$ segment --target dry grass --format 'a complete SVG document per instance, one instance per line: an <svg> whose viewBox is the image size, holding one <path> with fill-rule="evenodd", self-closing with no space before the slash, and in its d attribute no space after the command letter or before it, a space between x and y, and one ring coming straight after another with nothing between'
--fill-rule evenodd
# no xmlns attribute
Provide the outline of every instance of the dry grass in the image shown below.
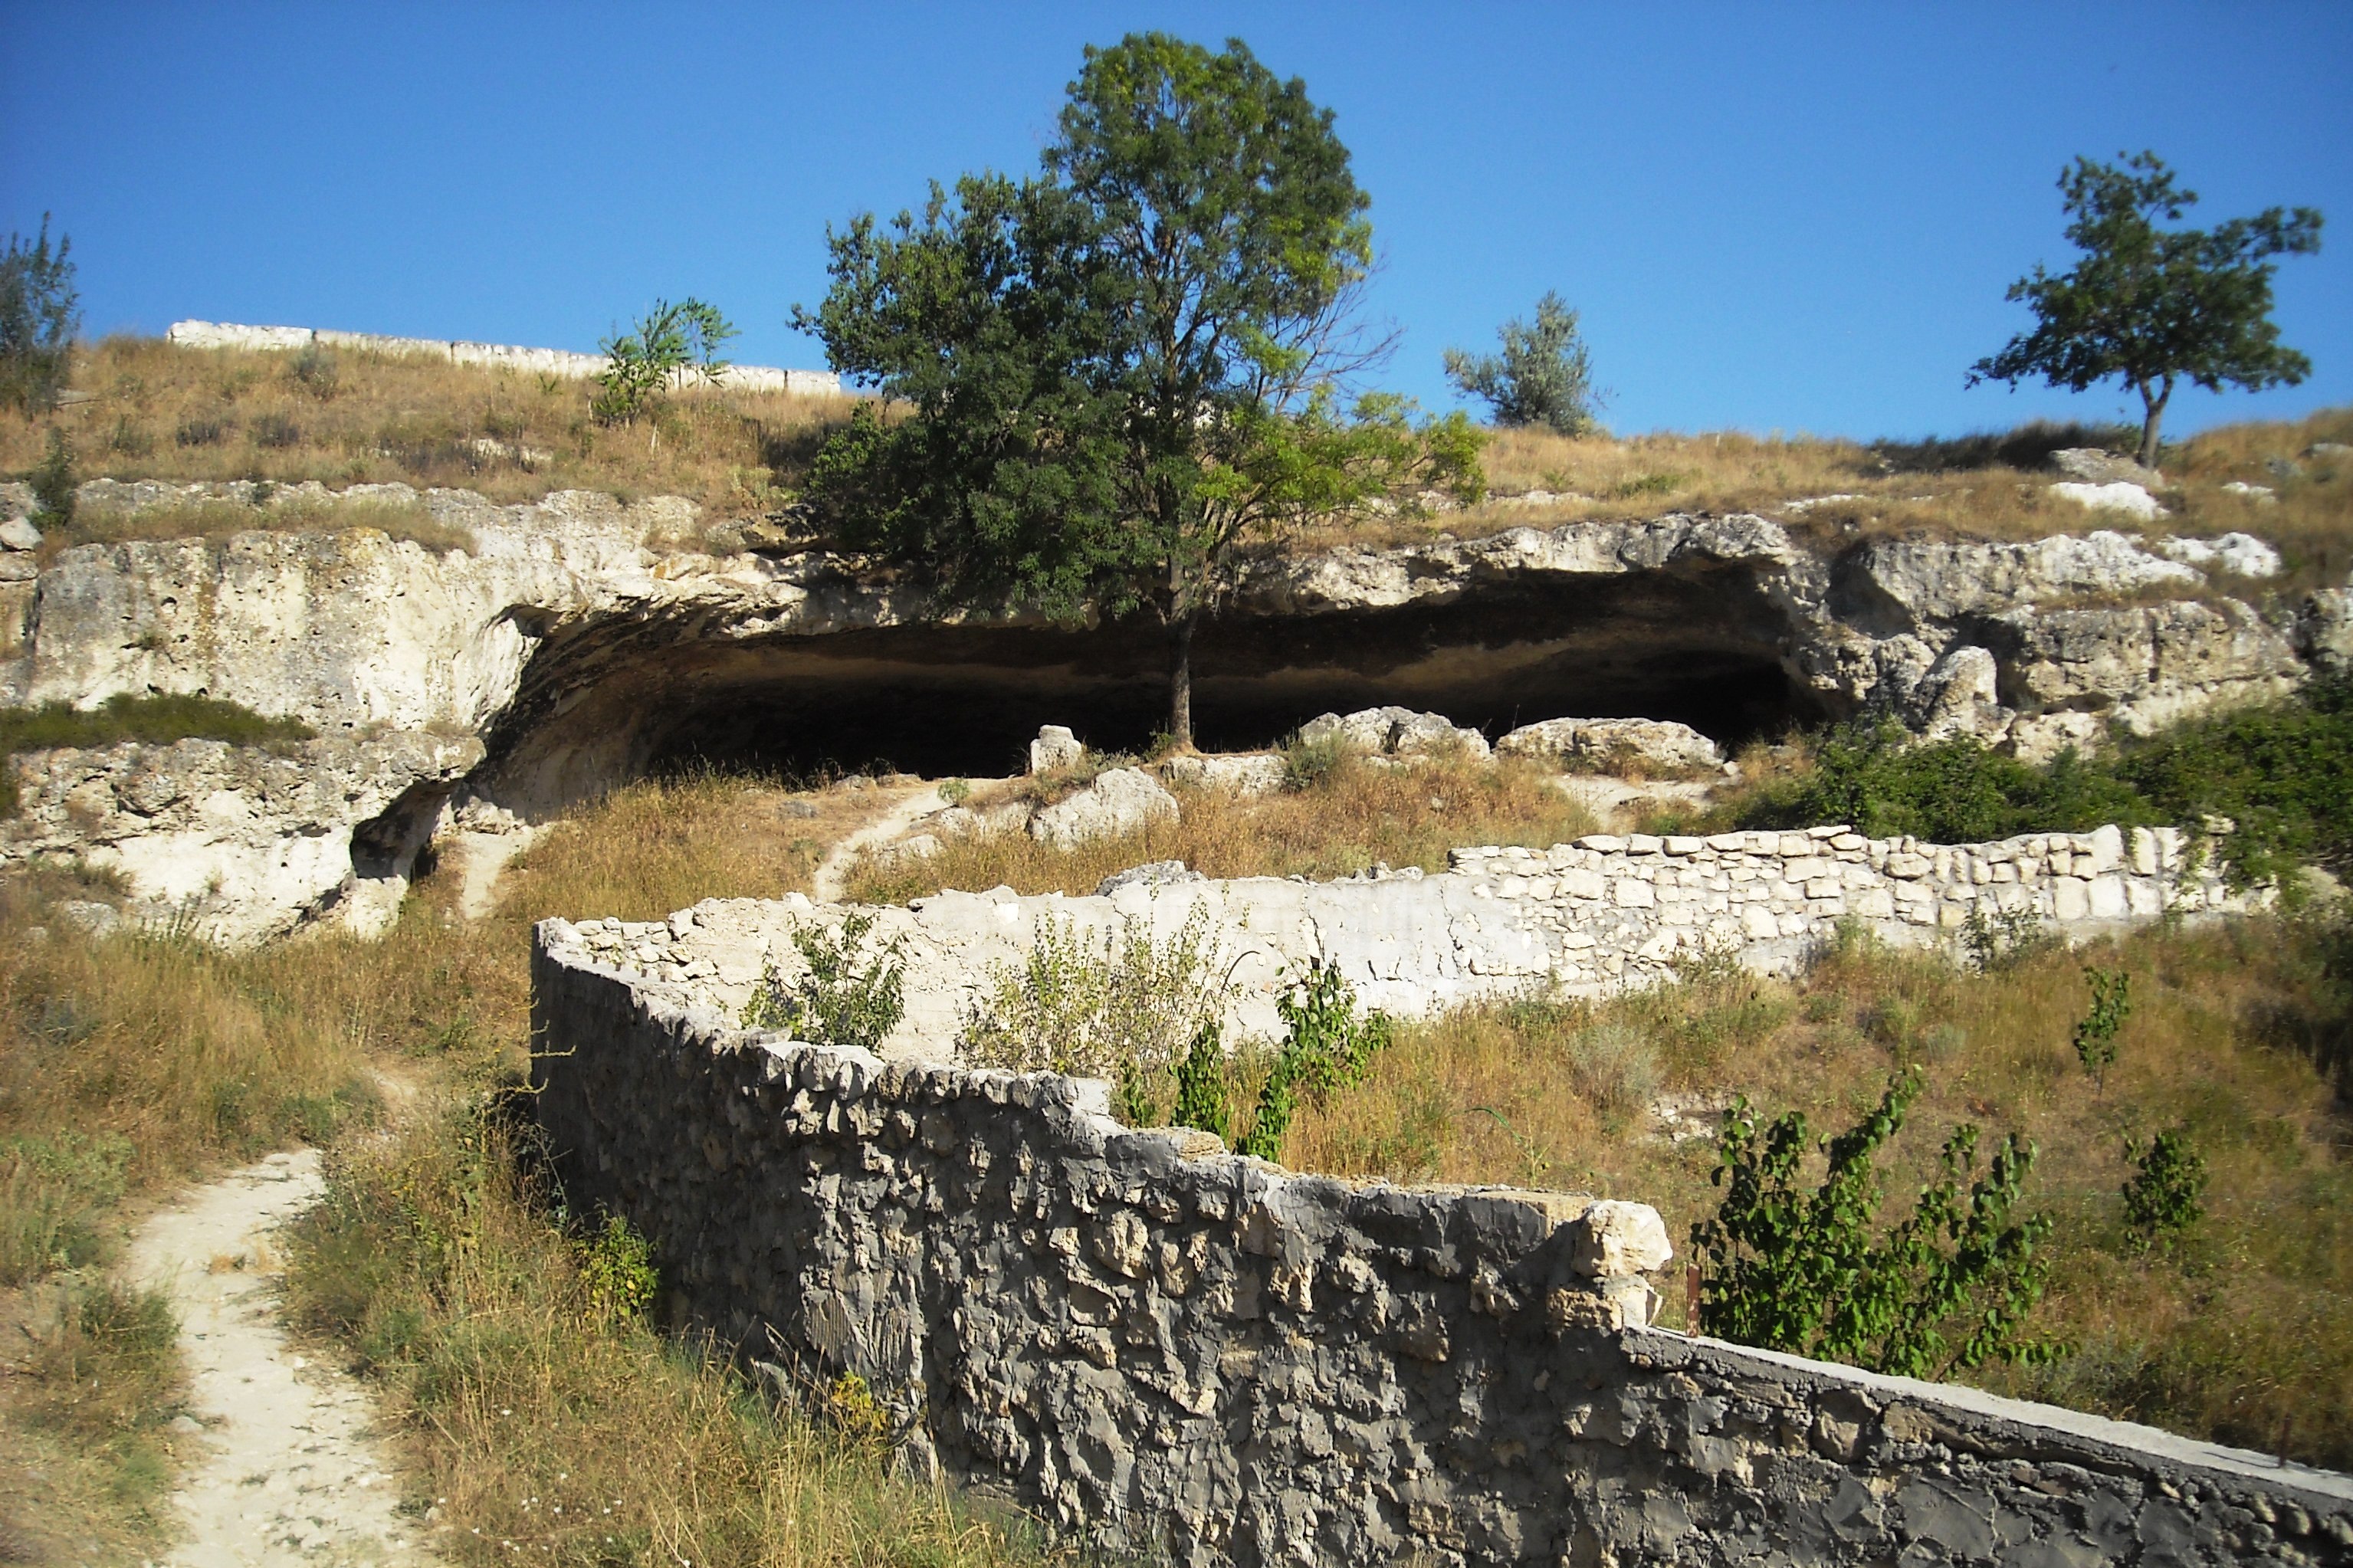
<svg viewBox="0 0 2353 1568"><path fill-rule="evenodd" d="M952 841L934 858L895 865L867 857L850 880L849 896L863 901L895 902L951 888L976 891L1008 884L1022 894L1089 893L1111 873L1149 861L1178 859L1209 878L1299 875L1317 879L1353 875L1379 864L1441 870L1451 847L1493 844L1550 846L1596 830L1587 808L1548 783L1546 771L1523 761L1436 761L1416 768L1383 768L1361 758L1345 757L1310 787L1249 800L1215 790L1180 791L1180 819L1063 851L1016 833ZM1036 788L1026 779L973 798L976 809Z"/></svg>
<svg viewBox="0 0 2353 1568"><path fill-rule="evenodd" d="M309 354L180 348L159 339L112 337L77 353L72 384L93 398L37 420L21 414L0 415L0 470L28 471L39 458L52 423L67 432L81 478L320 480L332 486L390 481L473 489L501 501L529 500L563 488L686 495L728 516L762 511L796 482L827 432L848 418L850 399L702 389L675 395L655 418L623 426L601 426L588 413L595 384L406 356L335 350Z"/></svg>
<svg viewBox="0 0 2353 1568"><path fill-rule="evenodd" d="M2100 952L2045 951L1994 975L1967 974L1936 957L1851 946L1793 984L1725 973L1599 1005L1523 1004L1470 1010L1404 1030L1365 1083L1294 1124L1285 1158L1300 1167L1350 1174L1565 1186L1654 1203L1679 1243L1715 1203L1709 1143L1670 1144L1624 1087L1651 1081L1691 1104L1744 1093L1768 1112L1798 1107L1821 1130L1850 1126L1902 1062L1920 1061L1930 1079L1887 1184L1893 1194L1917 1187L1947 1128L1961 1121L2028 1132L2042 1152L2029 1192L2058 1217L2052 1281L2038 1326L2075 1341L2079 1353L2053 1367L1979 1373L1988 1386L2342 1468L2353 1463L2353 1331L2340 1308L2353 1284L2353 1174L2345 1168L2349 1126L2315 1043L2342 1037L2344 1000L2318 973L2323 929L2254 921L2190 932L2150 931ZM2204 1225L2174 1257L2139 1257L2124 1244L2119 1215L2124 1138L2186 1123L2213 1171ZM2085 1008L2084 961L2131 971L2135 1008L2103 1092L2073 1057L2069 1030ZM1672 1289L1665 1321L1683 1321L1682 1290Z"/></svg>

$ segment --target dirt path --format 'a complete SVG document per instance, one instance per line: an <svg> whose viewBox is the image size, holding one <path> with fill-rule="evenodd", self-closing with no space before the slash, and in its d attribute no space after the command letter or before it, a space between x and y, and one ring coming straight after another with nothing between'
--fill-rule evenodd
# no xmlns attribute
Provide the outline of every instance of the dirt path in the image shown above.
<svg viewBox="0 0 2353 1568"><path fill-rule="evenodd" d="M182 1322L181 1347L192 1380L190 1407L206 1428L206 1453L174 1500L182 1514L185 1538L166 1562L173 1568L307 1568L361 1563L420 1568L438 1561L421 1544L418 1522L396 1514L397 1487L371 1434L369 1396L355 1380L328 1366L307 1364L280 1327L278 1292L282 1272L271 1233L316 1202L323 1189L318 1152L282 1153L188 1193L139 1226L127 1270L138 1282L168 1291Z"/></svg>
<svg viewBox="0 0 2353 1568"><path fill-rule="evenodd" d="M897 838L920 816L943 808L936 784L925 783L892 791L895 797L884 804L877 816L836 844L813 874L811 897L818 902L836 902L843 897L847 878L861 850Z"/></svg>

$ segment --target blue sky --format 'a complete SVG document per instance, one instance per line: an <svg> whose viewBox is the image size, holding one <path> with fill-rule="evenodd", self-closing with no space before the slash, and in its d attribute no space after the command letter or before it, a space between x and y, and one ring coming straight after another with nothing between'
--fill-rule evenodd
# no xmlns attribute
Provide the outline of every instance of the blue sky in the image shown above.
<svg viewBox="0 0 2353 1568"><path fill-rule="evenodd" d="M2206 198L2192 216L2208 222L2279 203L2319 205L2331 220L2322 256L2282 266L2277 320L2316 372L2296 390L2177 399L2169 431L2353 401L2353 5L2316 4L1570 5L124 5L0 1L0 228L30 229L46 208L74 238L90 330L156 331L183 315L583 348L659 294L709 298L742 326L740 360L815 365L821 351L786 327L788 307L822 295L825 224L921 200L925 180L983 166L1032 168L1084 45L1151 26L1212 42L1235 34L1333 110L1367 191L1383 264L1369 306L1401 332L1382 382L1444 407L1443 346L1490 347L1497 324L1555 288L1581 310L1614 427L1912 435L2125 412L2131 394L1962 388L1967 367L2024 322L2002 290L2037 260L2066 265L2054 178L2072 155L2154 147Z"/></svg>

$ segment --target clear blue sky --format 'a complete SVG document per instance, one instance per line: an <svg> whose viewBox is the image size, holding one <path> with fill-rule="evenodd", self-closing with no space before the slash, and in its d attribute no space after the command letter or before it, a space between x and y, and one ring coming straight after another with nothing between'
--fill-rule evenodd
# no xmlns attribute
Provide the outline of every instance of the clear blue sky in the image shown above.
<svg viewBox="0 0 2353 1568"><path fill-rule="evenodd" d="M2353 402L2353 4L1547 5L144 5L0 0L0 226L29 230L47 208L73 237L90 331L155 331L184 315L582 348L658 294L707 297L744 327L738 359L807 366L821 351L786 326L789 305L822 295L825 224L921 200L926 179L978 167L1032 168L1084 44L1153 26L1213 43L1233 34L1332 109L1367 191L1384 266L1370 302L1402 335L1383 381L1440 407L1452 402L1437 361L1445 345L1490 346L1496 325L1555 288L1581 310L1615 427L1947 435L2043 415L2121 414L2130 394L1962 388L1966 368L2022 323L2002 289L2037 260L2067 263L2053 179L2071 155L2154 147L2202 194L2207 222L2280 203L2319 205L2330 219L2322 256L2282 266L2278 321L2317 369L2302 389L2178 400L2170 430Z"/></svg>

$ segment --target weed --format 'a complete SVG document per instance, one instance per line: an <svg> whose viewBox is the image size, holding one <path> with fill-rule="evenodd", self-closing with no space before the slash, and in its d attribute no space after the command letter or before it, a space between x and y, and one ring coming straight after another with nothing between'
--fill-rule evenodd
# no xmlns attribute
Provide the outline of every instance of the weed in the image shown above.
<svg viewBox="0 0 2353 1568"><path fill-rule="evenodd" d="M44 455L28 477L45 525L58 529L70 528L76 514L78 479L74 450L62 429L53 426L48 429Z"/></svg>
<svg viewBox="0 0 2353 1568"><path fill-rule="evenodd" d="M2189 1230L2203 1215L2201 1198L2210 1179L2205 1161L2194 1147L2187 1126L2158 1132L2145 1148L2129 1137L2125 1143L2125 1158L2135 1169L2122 1188L2124 1219L2136 1245L2144 1251Z"/></svg>
<svg viewBox="0 0 2353 1568"><path fill-rule="evenodd" d="M2130 973L2121 970L2111 972L2086 965L2083 973L2092 993L2090 1010L2073 1028L2073 1047L2084 1068L2094 1075L2096 1084L2103 1093L2107 1071L2115 1062L2118 1054L2117 1036L2130 1011Z"/></svg>
<svg viewBox="0 0 2353 1568"><path fill-rule="evenodd" d="M1176 1102L1171 1119L1172 1124L1208 1132L1224 1141L1230 1135L1228 1104L1228 1066L1219 1021L1213 1018L1203 1022L1176 1069Z"/></svg>
<svg viewBox="0 0 2353 1568"><path fill-rule="evenodd" d="M118 1134L87 1134L69 1130L50 1135L0 1139L0 1285L15 1285L54 1270L84 1268L98 1262L100 1252L100 1216L123 1195L132 1145ZM71 1034L84 1038L94 1030L75 1018Z"/></svg>
<svg viewBox="0 0 2353 1568"><path fill-rule="evenodd" d="M1599 1110L1620 1117L1637 1113L1652 1102L1662 1086L1664 1075L1657 1048L1644 1031L1623 1022L1597 1022L1569 1033L1563 1047L1569 1079L1580 1095Z"/></svg>
<svg viewBox="0 0 2353 1568"><path fill-rule="evenodd" d="M1284 1137L1303 1101L1320 1104L1332 1091L1362 1083L1372 1058L1393 1037L1394 1023L1378 1011L1358 1016L1353 987L1335 963L1312 959L1304 972L1294 975L1277 1000L1277 1010L1287 1032L1260 1092L1254 1120L1240 1152L1272 1162L1280 1156Z"/></svg>

